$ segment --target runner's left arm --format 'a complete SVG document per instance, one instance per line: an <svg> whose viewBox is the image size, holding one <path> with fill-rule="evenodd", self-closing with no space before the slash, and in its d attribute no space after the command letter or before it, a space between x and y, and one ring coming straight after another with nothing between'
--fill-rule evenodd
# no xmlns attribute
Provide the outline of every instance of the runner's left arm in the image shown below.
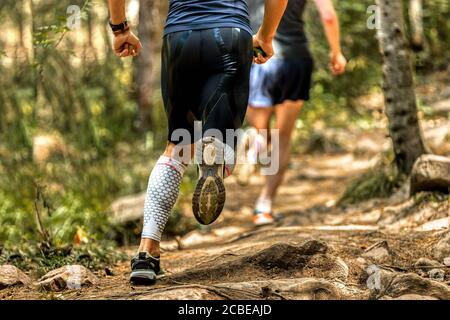
<svg viewBox="0 0 450 320"><path fill-rule="evenodd" d="M347 61L342 52L340 42L340 31L339 20L334 7L332 0L314 0L320 14L322 22L328 42L330 46L330 67L333 74L338 75L344 73Z"/></svg>

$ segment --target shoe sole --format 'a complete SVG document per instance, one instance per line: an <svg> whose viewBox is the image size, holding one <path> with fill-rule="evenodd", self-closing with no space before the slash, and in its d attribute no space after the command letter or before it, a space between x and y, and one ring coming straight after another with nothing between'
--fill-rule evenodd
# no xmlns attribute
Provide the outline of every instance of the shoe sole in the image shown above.
<svg viewBox="0 0 450 320"><path fill-rule="evenodd" d="M138 271L133 271L130 276L130 283L137 285L151 285L155 283L157 279L155 272L151 271L144 271L140 270Z"/></svg>
<svg viewBox="0 0 450 320"><path fill-rule="evenodd" d="M204 225L208 225L214 222L220 215L224 207L226 196L223 180L219 173L223 168L223 164L216 164L216 153L217 149L215 145L214 139L206 138L202 142L202 152L203 162L199 165L200 169L199 172L200 176L193 195L192 204L193 213L198 222ZM212 157L207 155L205 151L207 149L212 152Z"/></svg>
<svg viewBox="0 0 450 320"><path fill-rule="evenodd" d="M267 222L254 223L255 228L256 227L259 227L271 225L275 224L275 221L270 221L272 222L267 221Z"/></svg>

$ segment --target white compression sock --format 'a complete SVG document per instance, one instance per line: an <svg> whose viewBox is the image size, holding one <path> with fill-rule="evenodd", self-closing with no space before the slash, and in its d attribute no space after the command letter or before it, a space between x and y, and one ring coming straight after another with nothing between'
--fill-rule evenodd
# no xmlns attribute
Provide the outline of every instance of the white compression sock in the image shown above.
<svg viewBox="0 0 450 320"><path fill-rule="evenodd" d="M178 161L165 156L161 156L153 169L149 179L146 197L144 207L144 222L142 238L148 238L159 242L166 224L179 195L179 190L183 175L186 169L185 165Z"/></svg>
<svg viewBox="0 0 450 320"><path fill-rule="evenodd" d="M263 135L259 134L255 134L251 139L250 137L250 144L249 149L247 155L247 162L248 160L250 164L257 164L258 162L258 156L259 158L261 154L266 154L267 144L266 140Z"/></svg>
<svg viewBox="0 0 450 320"><path fill-rule="evenodd" d="M258 213L271 213L272 211L272 201L268 199L260 198L256 201L255 210Z"/></svg>

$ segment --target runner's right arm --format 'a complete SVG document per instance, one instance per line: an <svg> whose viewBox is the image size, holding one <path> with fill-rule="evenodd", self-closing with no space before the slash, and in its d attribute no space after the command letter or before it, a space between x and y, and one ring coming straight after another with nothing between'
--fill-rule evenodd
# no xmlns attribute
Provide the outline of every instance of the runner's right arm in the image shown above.
<svg viewBox="0 0 450 320"><path fill-rule="evenodd" d="M116 56L124 58L130 56L136 56L140 54L142 47L142 45L138 38L127 27L125 30L118 32L114 32L113 49ZM126 0L108 0L109 9L110 13L110 23L114 25L118 25L124 23L126 20L125 4Z"/></svg>
<svg viewBox="0 0 450 320"><path fill-rule="evenodd" d="M274 37L279 24L286 8L288 0L265 0L265 11L264 15L263 22L259 30L256 34L253 39L253 44L254 48L260 48L266 53L265 57L259 54L254 58L254 62L260 64L264 63L270 59L274 54L272 43Z"/></svg>

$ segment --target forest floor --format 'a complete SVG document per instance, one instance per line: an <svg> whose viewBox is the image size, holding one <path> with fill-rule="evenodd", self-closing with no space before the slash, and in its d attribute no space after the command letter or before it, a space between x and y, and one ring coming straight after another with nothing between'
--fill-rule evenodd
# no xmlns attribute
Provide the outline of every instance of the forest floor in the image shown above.
<svg viewBox="0 0 450 320"><path fill-rule="evenodd" d="M450 221L450 199L448 195L424 193L409 198L407 182L390 198L366 200L358 204L342 205L337 203L351 182L375 166L391 147L387 134L385 120L370 130L335 130L332 135L344 146L339 152L327 151L320 153L294 155L284 183L280 189L275 205L275 211L280 218L275 225L256 228L252 225L252 207L265 178L255 175L247 187L239 186L234 178L227 179L227 202L221 217L211 226L193 231L182 237L162 242L162 265L167 276L150 287L133 286L129 284L129 262L123 262L104 270L93 272L100 279L96 285L83 287L79 290L66 290L62 292L43 292L32 286L11 288L0 291L0 299L390 299L395 298L424 299L429 298L450 299L450 266L444 266L444 256L437 257L437 246L447 237ZM450 156L449 123L447 115L422 121L427 141L435 153ZM120 248L131 257L137 247ZM440 97L441 103L449 102L450 93L447 89L448 96ZM426 94L426 84L418 91Z"/></svg>
<svg viewBox="0 0 450 320"><path fill-rule="evenodd" d="M336 204L350 182L374 166L374 154L386 147L385 132L379 131L354 137L358 145L378 146L379 150L371 150L370 154L357 155L357 151L299 156L293 157L291 167L277 199L275 209L282 218L275 225L256 228L251 224L252 206L264 179L259 176L253 176L250 185L244 188L239 186L233 178L227 182L227 201L225 210L217 222L210 227L194 231L178 239L163 242L162 266L167 276L152 287L131 286L128 281L129 271L129 262L123 262L111 268L108 276L103 270L95 273L100 280L97 285L76 290L57 293L40 292L32 288L12 288L1 291L2 299L177 299L184 298L209 299L360 299L403 296L407 294L429 295L429 284L439 283L428 279L427 269L419 269L415 264L419 258L433 258L434 246L443 236L449 222L450 201L448 197L423 194L410 199L402 189L389 199L370 200L357 205L340 206ZM402 289L388 288L368 278L375 267L391 275L417 275L426 282L425 286L407 285ZM450 293L450 267L443 267L445 277L438 282L449 289L437 298ZM122 249L131 256L135 252L136 247Z"/></svg>

